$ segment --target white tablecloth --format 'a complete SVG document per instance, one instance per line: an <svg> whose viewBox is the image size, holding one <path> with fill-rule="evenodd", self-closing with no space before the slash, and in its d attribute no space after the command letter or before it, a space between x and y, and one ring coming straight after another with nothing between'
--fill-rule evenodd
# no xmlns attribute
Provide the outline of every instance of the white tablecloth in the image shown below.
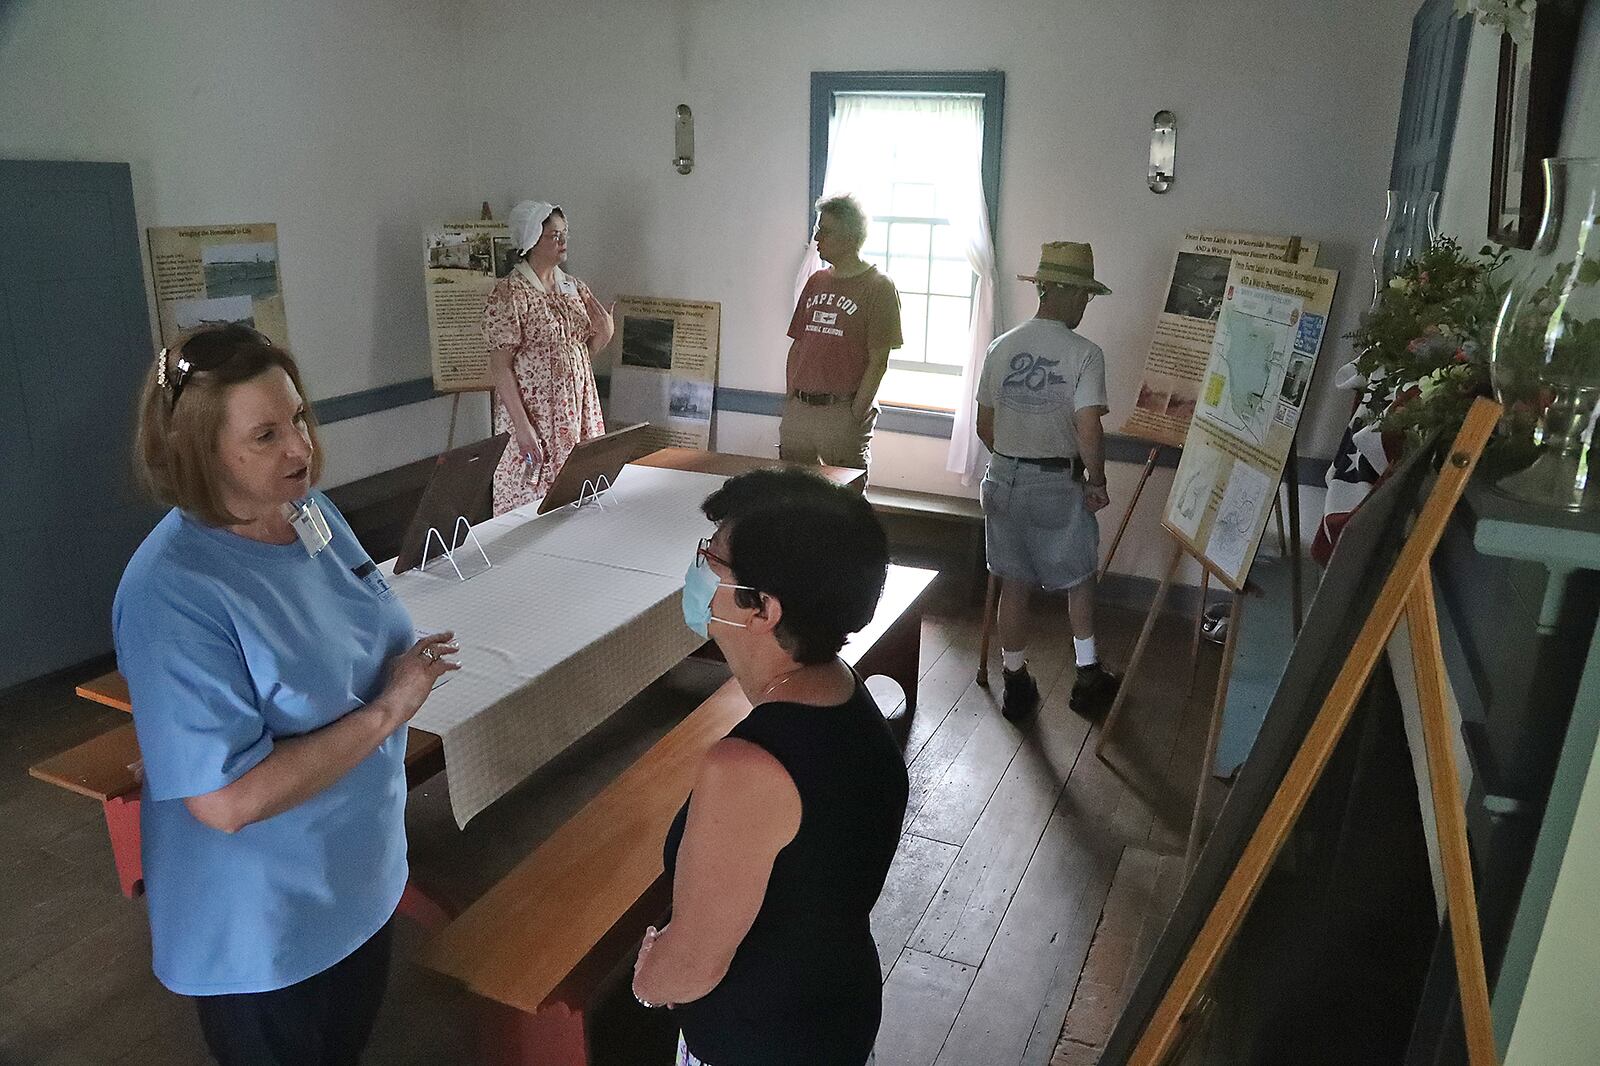
<svg viewBox="0 0 1600 1066"><path fill-rule="evenodd" d="M494 566L463 582L444 563L394 576L392 559L383 569L422 631L455 630L462 668L434 691L413 722L443 738L453 813L460 826L596 726L702 643L682 622L680 601L683 579L699 540L714 530L698 509L705 497L726 479L716 475L629 465L599 507L567 508L538 517L530 505L477 526L478 537Z"/></svg>

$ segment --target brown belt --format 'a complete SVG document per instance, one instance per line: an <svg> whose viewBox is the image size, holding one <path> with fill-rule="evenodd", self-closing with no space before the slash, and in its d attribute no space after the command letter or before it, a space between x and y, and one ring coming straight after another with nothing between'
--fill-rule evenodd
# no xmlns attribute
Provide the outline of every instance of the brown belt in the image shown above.
<svg viewBox="0 0 1600 1066"><path fill-rule="evenodd" d="M812 406L822 406L840 403L846 403L854 400L854 394L842 395L823 393L814 393L801 390L791 390L790 395L804 404Z"/></svg>

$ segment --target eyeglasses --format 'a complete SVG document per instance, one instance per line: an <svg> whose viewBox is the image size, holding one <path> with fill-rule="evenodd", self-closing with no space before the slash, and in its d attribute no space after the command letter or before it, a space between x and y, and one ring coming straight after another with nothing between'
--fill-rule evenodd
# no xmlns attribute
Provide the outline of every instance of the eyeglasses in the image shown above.
<svg viewBox="0 0 1600 1066"><path fill-rule="evenodd" d="M710 548L712 538L702 538L698 545L696 555L696 563L700 566L705 566L714 562L732 571L732 565L730 561L712 552Z"/></svg>
<svg viewBox="0 0 1600 1066"><path fill-rule="evenodd" d="M568 230L552 231L541 236L541 239L548 239L553 243L557 243L564 244L569 242L571 229Z"/></svg>
<svg viewBox="0 0 1600 1066"><path fill-rule="evenodd" d="M170 391L169 414L173 411L184 387L195 373L214 371L226 364L246 345L272 346L271 340L259 331L238 322L201 331L187 338L177 350L171 373L167 370L170 348L162 348L158 356L157 373L158 386Z"/></svg>

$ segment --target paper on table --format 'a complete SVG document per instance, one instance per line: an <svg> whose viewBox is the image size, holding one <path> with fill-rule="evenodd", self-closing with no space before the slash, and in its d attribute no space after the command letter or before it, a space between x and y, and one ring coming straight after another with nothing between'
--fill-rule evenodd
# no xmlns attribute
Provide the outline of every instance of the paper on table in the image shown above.
<svg viewBox="0 0 1600 1066"><path fill-rule="evenodd" d="M494 566L465 583L446 573L406 572L389 580L421 631L454 630L463 669L449 674L451 684L433 693L413 722L443 737L453 812L460 826L593 728L702 643L682 622L680 599L684 574L699 539L713 529L698 509L703 498L724 480L720 476L628 466L601 507L566 508L538 517L532 507L502 515L475 528Z"/></svg>

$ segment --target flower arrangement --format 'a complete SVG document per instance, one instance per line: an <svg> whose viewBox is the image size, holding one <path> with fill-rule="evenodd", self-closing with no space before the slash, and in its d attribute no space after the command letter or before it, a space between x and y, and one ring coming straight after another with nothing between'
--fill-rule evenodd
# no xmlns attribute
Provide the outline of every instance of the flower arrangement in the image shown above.
<svg viewBox="0 0 1600 1066"><path fill-rule="evenodd" d="M1494 277L1507 261L1509 252L1485 245L1476 257L1466 254L1452 238L1442 238L1397 271L1357 329L1347 335L1357 349L1356 368L1365 379L1356 422L1419 440L1438 427L1451 434L1460 426L1474 397L1490 395L1489 342L1506 287Z"/></svg>

